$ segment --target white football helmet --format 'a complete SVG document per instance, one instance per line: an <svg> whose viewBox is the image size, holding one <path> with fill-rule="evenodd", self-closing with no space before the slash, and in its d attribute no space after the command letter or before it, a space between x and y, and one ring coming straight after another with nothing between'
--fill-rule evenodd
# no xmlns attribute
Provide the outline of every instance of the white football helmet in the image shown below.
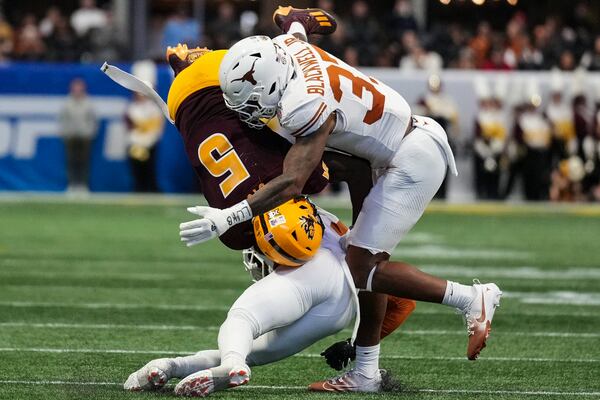
<svg viewBox="0 0 600 400"><path fill-rule="evenodd" d="M286 87L294 72L292 59L283 49L266 36L251 36L238 42L228 50L221 63L219 73L220 86L224 94L225 102L228 108L239 113L240 119L255 129L260 129L276 114L278 104Z"/></svg>

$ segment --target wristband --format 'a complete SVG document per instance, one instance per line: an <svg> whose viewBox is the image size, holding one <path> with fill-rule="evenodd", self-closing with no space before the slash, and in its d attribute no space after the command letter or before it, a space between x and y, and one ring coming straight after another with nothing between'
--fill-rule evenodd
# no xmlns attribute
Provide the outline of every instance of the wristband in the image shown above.
<svg viewBox="0 0 600 400"><path fill-rule="evenodd" d="M244 222L250 220L253 216L252 211L246 199L245 200L231 207L224 210L226 216L227 230L233 226Z"/></svg>

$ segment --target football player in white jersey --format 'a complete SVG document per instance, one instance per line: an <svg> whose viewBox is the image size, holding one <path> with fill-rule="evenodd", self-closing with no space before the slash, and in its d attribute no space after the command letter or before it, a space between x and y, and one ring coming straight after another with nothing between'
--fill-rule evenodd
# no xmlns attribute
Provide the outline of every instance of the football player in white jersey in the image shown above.
<svg viewBox="0 0 600 400"><path fill-rule="evenodd" d="M204 397L213 392L245 384L250 380L250 366L267 364L293 355L319 340L335 333L347 326L356 315L357 297L352 278L345 261L345 252L339 241L347 228L333 215L323 210L318 210L306 198L296 198L253 220L256 241L261 251L279 264L273 271L273 263L256 251L246 251L245 264L257 281L243 292L230 309L226 320L220 328L218 339L219 349L202 351L190 356L152 360L143 367L130 375L124 385L125 390L155 390L161 388L172 378L182 378L174 390L177 395ZM414 309L414 302L407 301L413 305L408 311L397 310L385 317L392 322L402 315L406 317ZM381 389L380 383L375 381L361 388L364 392L375 392ZM267 276L261 279L268 263L270 271Z"/></svg>
<svg viewBox="0 0 600 400"><path fill-rule="evenodd" d="M417 300L444 304L460 309L466 317L469 335L467 356L470 360L477 358L487 339L495 309L502 293L495 284L476 284L469 286L431 276L405 263L389 261L389 256L402 238L416 223L443 181L447 168L457 174L453 155L442 127L432 119L413 115L406 101L394 90L305 41L301 24L292 24L288 33L273 39L263 36L255 36L244 39L231 48L221 63L219 80L228 107L240 114L240 118L251 126L259 128L277 115L281 127L296 141L285 158L282 175L266 184L247 200L226 209L205 209L200 218L180 232L183 241L191 246L221 235L234 225L244 222L299 194L310 173L321 159L325 146L368 160L377 179L364 203L356 224L344 240L347 250L346 259L357 288ZM353 390L377 378L378 365L372 362L370 367L350 371L339 379L319 383L312 388L321 391L341 381L335 390ZM366 332L357 344L357 359L376 360L379 353L379 330L371 326L370 335ZM373 315L382 315L383 297L374 295L369 302Z"/></svg>

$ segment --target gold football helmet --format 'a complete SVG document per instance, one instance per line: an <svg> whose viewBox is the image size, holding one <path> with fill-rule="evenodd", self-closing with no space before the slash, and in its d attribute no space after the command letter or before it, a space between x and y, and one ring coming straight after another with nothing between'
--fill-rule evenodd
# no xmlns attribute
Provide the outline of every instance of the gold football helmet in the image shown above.
<svg viewBox="0 0 600 400"><path fill-rule="evenodd" d="M258 247L266 256L277 264L293 267L301 266L312 258L320 246L324 230L324 226L315 206L305 197L298 197L283 204L265 213L253 218L254 233Z"/></svg>

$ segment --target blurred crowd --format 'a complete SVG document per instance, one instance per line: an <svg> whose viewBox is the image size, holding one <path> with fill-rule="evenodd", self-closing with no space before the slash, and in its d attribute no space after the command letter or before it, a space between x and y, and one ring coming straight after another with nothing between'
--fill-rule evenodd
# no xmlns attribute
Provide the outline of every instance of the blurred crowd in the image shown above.
<svg viewBox="0 0 600 400"><path fill-rule="evenodd" d="M337 33L329 37L313 38L324 49L354 65L433 70L444 68L502 70L522 69L533 70L556 68L571 70L581 67L591 70L600 70L600 30L588 1L574 1L569 15L548 15L540 22L532 22L525 13L517 11L501 30L494 30L488 21L482 20L465 23L447 23L443 21L432 21L427 29L419 25L410 0L396 0L391 9L382 15L379 6L377 15L366 0L343 1L319 0L313 4L336 15L339 21ZM128 59L128 35L119 31L109 7L99 8L94 0L81 0L78 8L68 15L56 6L49 6L44 15L27 14L11 25L0 13L0 59L67 61L112 61ZM175 7L170 15L149 15L147 56L162 58L164 47L182 42L214 48L226 48L244 36L259 33L273 35L278 34L269 18L262 18L254 11L236 9L236 3L228 1L217 2L216 9L207 9L206 22L192 19L191 10L185 7Z"/></svg>
<svg viewBox="0 0 600 400"><path fill-rule="evenodd" d="M549 97L545 102L535 79L513 82L510 88L508 80L497 77L491 83L480 77L475 79L475 90L478 100L478 109L474 119L474 138L463 140L458 122L458 109L454 100L443 91L443 85L438 75L431 75L428 82L429 90L413 108L413 112L433 117L446 128L451 144L458 156L471 155L473 160L474 186L477 198L487 200L503 200L519 193L527 201L600 201L600 97L597 90L593 90L594 96L588 96L586 86L591 82L582 71L566 76L557 69L551 73ZM445 197L445 184L440 191L437 197ZM509 94L509 89L517 94Z"/></svg>
<svg viewBox="0 0 600 400"><path fill-rule="evenodd" d="M118 60L126 58L127 36L119 30L110 8L99 8L94 0L80 0L80 6L68 16L58 6L50 5L43 16L37 16L31 13L23 15L18 23L11 25L0 11L0 62L10 60L68 62Z"/></svg>
<svg viewBox="0 0 600 400"><path fill-rule="evenodd" d="M407 70L421 69L430 71L429 90L413 106L413 113L432 116L445 127L458 157L472 157L475 193L479 199L501 200L521 192L526 200L581 201L600 201L600 96L586 96L585 78L576 76L586 70L600 70L600 31L589 18L588 1L574 2L571 17L547 15L541 23L532 24L524 14L516 12L501 31L494 30L487 21L478 21L474 26L432 23L427 31L420 28L409 0L397 0L384 17L373 15L368 2L361 0L349 2L318 0L314 4L337 15L338 30L332 36L312 38L323 48L353 65L395 67ZM99 8L95 0L80 0L78 8L68 15L55 6L50 6L43 16L24 15L18 24L12 25L0 15L0 60L98 61L127 59L129 44L115 22L110 8ZM151 15L149 19L148 54L161 59L165 47L179 42L216 48L227 48L242 37L253 34L278 35L271 20L261 19L254 10L236 10L236 3L222 0L207 16L205 26L184 8L174 8L170 15ZM464 138L458 125L459 113L455 100L444 91L444 85L436 71L444 68L498 70L553 70L549 94L545 99L533 82L517 82L526 94L515 100L507 83L500 79L490 82L479 79L474 84L478 100L478 109L474 122L474 137ZM135 96L124 117L128 132L128 154L136 189L140 191L157 191L154 165L156 149L163 127L160 112L148 99ZM83 81L77 80L72 83L69 96L59 118L67 152L69 177L72 187L87 186L89 150L97 128L97 121ZM445 183L437 196L443 198L447 195ZM566 76L562 71L576 71Z"/></svg>
<svg viewBox="0 0 600 400"><path fill-rule="evenodd" d="M315 5L336 15L338 22L338 30L332 36L311 38L321 47L352 65L386 67L396 67L407 70L420 69L434 71L443 68L496 70L539 70L555 68L571 70L581 67L591 70L600 70L600 30L586 1L573 2L572 15L548 15L542 23L532 24L523 12L516 12L501 31L492 29L491 24L486 20L469 23L449 23L433 21L428 29L419 25L410 0L396 0L392 8L382 15L372 12L369 2L362 0L347 1L317 0ZM261 19L252 11L238 11L233 3L224 1L219 3L215 15L211 15L205 28L203 37L198 37L197 44L211 48L227 48L244 36L254 34L266 34L273 37L279 33L270 19ZM190 24L184 17L176 14L167 19L167 27L175 21ZM174 42L164 41L167 35L163 34L163 46Z"/></svg>

